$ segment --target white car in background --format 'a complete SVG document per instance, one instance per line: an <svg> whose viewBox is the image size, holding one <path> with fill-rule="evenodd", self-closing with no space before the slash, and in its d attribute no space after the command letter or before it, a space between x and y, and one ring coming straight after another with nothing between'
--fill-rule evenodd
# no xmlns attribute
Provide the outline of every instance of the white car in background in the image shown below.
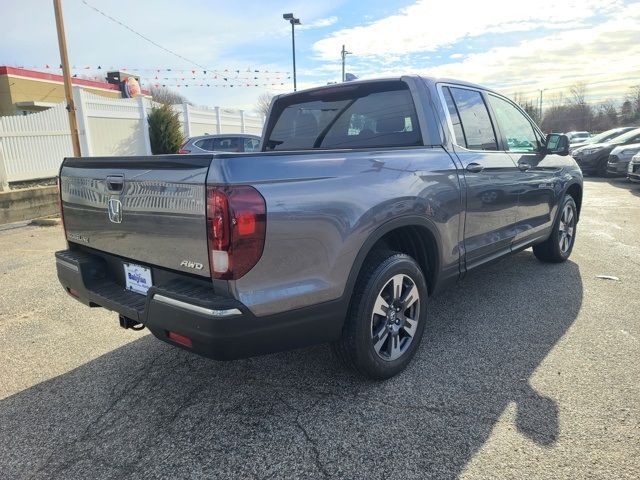
<svg viewBox="0 0 640 480"><path fill-rule="evenodd" d="M640 183L640 153L632 157L632 158L628 165L627 170L627 178L634 182Z"/></svg>
<svg viewBox="0 0 640 480"><path fill-rule="evenodd" d="M591 136L590 132L584 131L571 131L564 134L568 137L570 144L584 142L589 139Z"/></svg>

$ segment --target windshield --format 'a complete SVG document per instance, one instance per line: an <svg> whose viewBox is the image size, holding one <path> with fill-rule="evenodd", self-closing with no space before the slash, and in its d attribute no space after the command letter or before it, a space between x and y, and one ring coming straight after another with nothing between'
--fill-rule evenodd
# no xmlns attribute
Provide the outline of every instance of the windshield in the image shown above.
<svg viewBox="0 0 640 480"><path fill-rule="evenodd" d="M399 82L388 82L383 84L353 88L328 89L286 97L273 109L277 119L268 135L265 144L265 150L297 150L415 146L422 144L413 101L406 84Z"/></svg>
<svg viewBox="0 0 640 480"><path fill-rule="evenodd" d="M599 143L604 142L611 139L623 134L629 130L621 129L610 130L606 131L594 136L589 139L588 143Z"/></svg>
<svg viewBox="0 0 640 480"><path fill-rule="evenodd" d="M575 142L584 141L590 138L588 134L575 134L570 137L571 141Z"/></svg>
<svg viewBox="0 0 640 480"><path fill-rule="evenodd" d="M609 143L614 144L623 144L636 137L640 135L640 127L639 129L635 129L621 135L613 138Z"/></svg>

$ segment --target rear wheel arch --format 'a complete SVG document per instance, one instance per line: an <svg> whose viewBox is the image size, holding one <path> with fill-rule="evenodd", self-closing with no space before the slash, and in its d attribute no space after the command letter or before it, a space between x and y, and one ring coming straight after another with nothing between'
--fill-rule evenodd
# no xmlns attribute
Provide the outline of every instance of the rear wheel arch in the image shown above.
<svg viewBox="0 0 640 480"><path fill-rule="evenodd" d="M429 295L434 291L438 281L442 263L441 258L441 241L437 229L433 223L424 217L414 216L405 216L388 221L379 227L369 236L360 249L352 266L344 292L344 298L350 298L361 270L366 259L373 251L385 249L407 254L416 260L422 270L428 285Z"/></svg>

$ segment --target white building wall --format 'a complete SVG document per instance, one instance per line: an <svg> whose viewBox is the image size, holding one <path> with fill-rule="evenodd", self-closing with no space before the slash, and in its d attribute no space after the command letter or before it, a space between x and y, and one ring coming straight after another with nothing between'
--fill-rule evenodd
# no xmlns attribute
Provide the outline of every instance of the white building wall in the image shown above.
<svg viewBox="0 0 640 480"><path fill-rule="evenodd" d="M8 183L13 182L55 177L58 173L62 160L73 155L68 117L65 104L60 104L46 111L29 115L0 117L0 190L8 188ZM82 156L123 156L150 155L147 116L152 107L152 102L146 98L128 99L114 99L87 92L78 87L74 87L74 93ZM173 108L178 112L184 134L191 136L222 133L250 133L260 135L263 127L263 118L235 109L196 107L188 105L177 105Z"/></svg>

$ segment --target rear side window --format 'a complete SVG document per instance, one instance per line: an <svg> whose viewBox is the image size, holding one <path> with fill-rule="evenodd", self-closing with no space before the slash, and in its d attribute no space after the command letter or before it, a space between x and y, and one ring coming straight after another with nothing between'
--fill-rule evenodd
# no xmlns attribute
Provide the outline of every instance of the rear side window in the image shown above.
<svg viewBox="0 0 640 480"><path fill-rule="evenodd" d="M274 114L278 116L265 144L267 150L291 150L361 148L418 146L422 144L414 105L410 92L403 83L393 81L392 88L388 88L383 91L368 91L363 88L344 88L326 92L320 91L300 95L301 102L294 102L274 110Z"/></svg>
<svg viewBox="0 0 640 480"><path fill-rule="evenodd" d="M195 142L194 145L201 149L208 151L212 151L213 149L213 139L209 138L204 138L206 139L202 139Z"/></svg>
<svg viewBox="0 0 640 480"><path fill-rule="evenodd" d="M231 137L226 138L215 137L213 138L206 138L197 141L193 144L204 150L209 151L236 152L243 152L243 138Z"/></svg>
<svg viewBox="0 0 640 480"><path fill-rule="evenodd" d="M461 126L460 130L464 138L458 138L459 134L454 130L456 137L456 143L471 150L498 150L497 141L487 108L480 92L473 90L451 87L450 90L452 99L456 108ZM452 112L450 106L448 111Z"/></svg>
<svg viewBox="0 0 640 480"><path fill-rule="evenodd" d="M234 152L242 152L242 143L243 139L236 137L230 137L228 138L213 138L213 151Z"/></svg>
<svg viewBox="0 0 640 480"><path fill-rule="evenodd" d="M463 146L467 146L462 126L455 103L451 95L451 93L448 87L444 87L443 92L450 117L452 124L454 132L455 139L457 144Z"/></svg>

